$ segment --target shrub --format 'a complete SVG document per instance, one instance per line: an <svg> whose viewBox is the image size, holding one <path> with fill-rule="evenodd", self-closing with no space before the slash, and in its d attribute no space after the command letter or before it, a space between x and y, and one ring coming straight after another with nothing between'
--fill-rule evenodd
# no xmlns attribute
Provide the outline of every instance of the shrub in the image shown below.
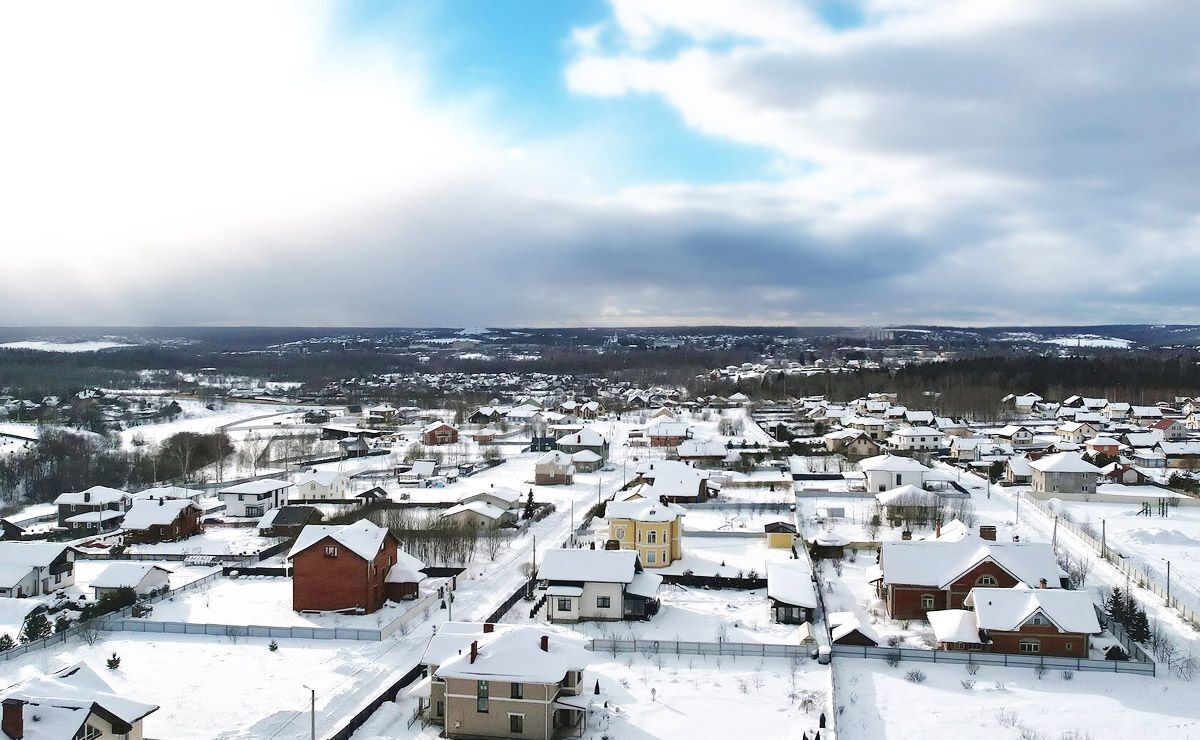
<svg viewBox="0 0 1200 740"><path fill-rule="evenodd" d="M12 637L6 633L4 634L0 634L0 652L10 650L15 647L15 643Z"/></svg>
<svg viewBox="0 0 1200 740"><path fill-rule="evenodd" d="M890 667L896 667L901 661L901 659L899 651L893 651L886 656L885 660Z"/></svg>
<svg viewBox="0 0 1200 740"><path fill-rule="evenodd" d="M887 643L889 647L897 647L900 643L900 637L895 635L887 637Z"/></svg>
<svg viewBox="0 0 1200 740"><path fill-rule="evenodd" d="M975 681L972 679L965 679L960 681L962 687L967 690L972 690L975 685Z"/></svg>
<svg viewBox="0 0 1200 740"><path fill-rule="evenodd" d="M1061 676L1064 681L1069 681L1073 680L1074 672L1070 670L1062 670Z"/></svg>
<svg viewBox="0 0 1200 740"><path fill-rule="evenodd" d="M272 639L269 644L268 647L271 652L277 651L279 646L276 640Z"/></svg>
<svg viewBox="0 0 1200 740"><path fill-rule="evenodd" d="M116 671L120 667L121 661L120 657L114 652L110 658L106 660L106 665L109 670Z"/></svg>
<svg viewBox="0 0 1200 740"><path fill-rule="evenodd" d="M1035 674L1040 681L1044 676L1048 670L1044 666L1039 665L1034 668Z"/></svg>
<svg viewBox="0 0 1200 740"><path fill-rule="evenodd" d="M979 668L979 664L969 663L967 665L967 672L973 676L977 674Z"/></svg>
<svg viewBox="0 0 1200 740"><path fill-rule="evenodd" d="M927 679L927 675L921 670L914 669L909 671L905 675L905 679L912 683L917 684L923 683Z"/></svg>

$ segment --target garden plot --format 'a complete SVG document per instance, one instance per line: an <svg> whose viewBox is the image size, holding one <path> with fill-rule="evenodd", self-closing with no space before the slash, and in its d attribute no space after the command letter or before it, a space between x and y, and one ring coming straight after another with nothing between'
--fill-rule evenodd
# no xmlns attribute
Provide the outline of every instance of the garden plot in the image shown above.
<svg viewBox="0 0 1200 740"><path fill-rule="evenodd" d="M841 565L842 572L839 576L832 561L824 560L817 563L818 578L827 612L853 612L862 624L867 625L879 636L880 644L919 649L931 649L937 645L929 622L921 620L894 620L888 617L884 603L876 594L874 586L867 579L867 569L876 564L876 552L857 552L852 561L848 552Z"/></svg>
<svg viewBox="0 0 1200 740"><path fill-rule="evenodd" d="M152 613L147 619L154 621L288 627L308 627L378 629L403 616L413 602L385 602L385 606L375 613L362 615L329 613L306 614L292 611L292 579L283 577L252 576L237 578L219 578L207 584L156 603Z"/></svg>
<svg viewBox="0 0 1200 740"><path fill-rule="evenodd" d="M826 712L830 686L828 668L810 660L654 655L593 653L594 659L583 676L584 695L592 700L584 740L611 738L646 740L655 739L745 737L794 740L806 731L811 738L818 728L820 713ZM442 728L435 725L406 727L406 721L416 706L416 698L402 696L395 704L386 704L353 736L355 740L432 739L440 736ZM593 693L599 681L600 694Z"/></svg>
<svg viewBox="0 0 1200 740"><path fill-rule="evenodd" d="M1048 671L1039 679L1034 670L981 666L973 676L962 666L902 662L893 668L881 660L843 658L834 660L840 740L908 740L912 738L1011 738L1117 740L1131 737L1165 739L1200 737L1200 707L1195 700L1195 685L1173 679L1081 672L1066 674L1061 671ZM911 671L919 671L927 677L919 684L904 678Z"/></svg>
<svg viewBox="0 0 1200 740"><path fill-rule="evenodd" d="M52 651L39 651L5 663L5 684L29 678L83 661L112 685L117 694L160 705L143 723L146 737L192 740L267 738L294 740L309 737L307 685L316 688L318 731L323 737L374 695L404 661L415 661L405 641L374 643L326 640L279 640L277 651L268 650L267 640L202 636L152 636L105 632L93 647L74 640ZM119 670L107 670L105 661L115 652L121 659Z"/></svg>
<svg viewBox="0 0 1200 740"><path fill-rule="evenodd" d="M689 508L683 522L685 533L698 533L716 531L750 533L762 534L764 525L769 523L782 521L791 523L793 514L784 507L777 511L764 511L739 508L705 509Z"/></svg>
<svg viewBox="0 0 1200 740"><path fill-rule="evenodd" d="M769 561L791 559L790 550L767 548L764 538L694 536L685 534L682 539L683 557L669 566L652 570L657 573L681 574L688 571L697 576L713 576L736 577L740 574L745 578L753 571L760 577L766 578L766 566Z"/></svg>
<svg viewBox="0 0 1200 740"><path fill-rule="evenodd" d="M135 561L139 564L158 566L170 571L169 583L170 589L176 589L219 571L220 567L185 566L177 561ZM75 585L71 588L88 597L92 596L91 582L106 568L111 564L134 562L119 560L92 560L83 559L74 561ZM72 589L67 589L70 594Z"/></svg>

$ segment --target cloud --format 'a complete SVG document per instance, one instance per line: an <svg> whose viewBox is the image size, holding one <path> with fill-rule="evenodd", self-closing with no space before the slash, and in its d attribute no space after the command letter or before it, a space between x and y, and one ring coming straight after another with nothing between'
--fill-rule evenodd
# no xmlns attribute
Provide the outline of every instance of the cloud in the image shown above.
<svg viewBox="0 0 1200 740"><path fill-rule="evenodd" d="M148 2L0 7L0 248L5 321L14 324L552 325L965 322L978 324L1194 320L1195 292L1170 288L1200 279L1198 61L1192 37L1200 9L1116 0L986 4L879 0L864 4L853 27L835 30L809 5L774 0L662 2L613 0L611 18L562 33L575 52L563 81L579 98L653 96L672 108L694 133L766 151L773 162L760 178L710 185L622 180L637 131L551 123L535 135L505 131L493 107L502 96L443 88L419 39L344 32L341 4L311 0Z"/></svg>

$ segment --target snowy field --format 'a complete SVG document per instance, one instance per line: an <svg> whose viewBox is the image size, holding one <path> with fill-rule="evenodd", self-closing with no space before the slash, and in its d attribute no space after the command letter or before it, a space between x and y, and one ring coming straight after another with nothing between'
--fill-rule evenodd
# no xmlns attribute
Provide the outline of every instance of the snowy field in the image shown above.
<svg viewBox="0 0 1200 740"><path fill-rule="evenodd" d="M226 556L237 556L254 554L279 542L280 539L260 536L256 527L219 527L209 525L203 533L175 542L129 545L127 550L131 553L150 554L180 554L191 555L196 554Z"/></svg>
<svg viewBox="0 0 1200 740"><path fill-rule="evenodd" d="M764 524L781 521L791 523L793 514L784 507L777 511L765 511L731 508L733 509L689 509L683 520L684 532L729 531L763 533Z"/></svg>
<svg viewBox="0 0 1200 740"><path fill-rule="evenodd" d="M142 564L159 566L171 572L168 580L170 588L175 589L221 570L217 567L185 566L177 561L136 561ZM92 597L91 582L107 567L115 563L124 563L132 561L108 560L90 560L82 559L75 561L75 584L72 589L67 589L69 594L76 590L90 598Z"/></svg>
<svg viewBox="0 0 1200 740"><path fill-rule="evenodd" d="M131 347L136 345L112 341L98 341L60 342L37 340L11 342L0 344L0 349L15 349L65 353L89 352L115 348Z"/></svg>
<svg viewBox="0 0 1200 740"><path fill-rule="evenodd" d="M1195 685L1165 678L1076 672L1066 681L1061 671L1049 671L1039 680L1033 670L983 666L972 677L963 666L902 662L891 668L885 661L845 658L834 660L840 740L910 740L914 738L962 738L985 740L1123 740L1127 738L1177 739L1200 738L1200 714ZM920 684L905 679L906 672L920 669L928 678ZM968 689L962 682L974 682Z"/></svg>
<svg viewBox="0 0 1200 740"><path fill-rule="evenodd" d="M683 557L669 566L655 570L652 572L680 574L690 570L694 575L736 577L740 571L744 577L754 570L760 577L766 577L766 566L769 561L788 560L791 556L789 550L767 548L764 537L715 537L695 536L685 534L682 539Z"/></svg>
<svg viewBox="0 0 1200 740"><path fill-rule="evenodd" d="M145 719L144 729L146 737L179 740L228 740L248 738L308 738L308 684L317 690L318 728L327 731L331 720L349 715L360 703L365 702L396 669L387 654L405 643L394 641L379 643L314 640L279 640L279 650L270 652L265 639L188 636L151 636L126 633L103 633L101 640L92 648L74 640L54 651L38 651L3 664L7 684L83 661L112 684L118 694L160 705L160 709ZM115 651L122 661L118 671L109 671L104 662Z"/></svg>
<svg viewBox="0 0 1200 740"><path fill-rule="evenodd" d="M813 737L830 692L828 668L806 659L801 660L691 656L623 654L594 653L594 660L584 674L583 684L593 700L584 740L639 740L691 738L750 738L797 740L804 731ZM440 726L404 726L416 703L415 698L403 697L395 704L386 704L353 736L355 740L396 740L414 738L429 740L439 737ZM598 680L601 694L592 693Z"/></svg>

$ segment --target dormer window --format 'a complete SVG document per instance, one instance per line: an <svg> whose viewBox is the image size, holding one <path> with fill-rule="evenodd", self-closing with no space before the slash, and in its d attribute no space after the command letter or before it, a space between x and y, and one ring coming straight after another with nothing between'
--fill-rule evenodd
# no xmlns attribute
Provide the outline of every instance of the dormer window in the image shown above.
<svg viewBox="0 0 1200 740"><path fill-rule="evenodd" d="M326 557L336 558L338 554L338 548L335 546L326 546L324 551Z"/></svg>
<svg viewBox="0 0 1200 740"><path fill-rule="evenodd" d="M983 574L976 581L976 586L985 587L990 587L999 585L997 580L992 574Z"/></svg>

